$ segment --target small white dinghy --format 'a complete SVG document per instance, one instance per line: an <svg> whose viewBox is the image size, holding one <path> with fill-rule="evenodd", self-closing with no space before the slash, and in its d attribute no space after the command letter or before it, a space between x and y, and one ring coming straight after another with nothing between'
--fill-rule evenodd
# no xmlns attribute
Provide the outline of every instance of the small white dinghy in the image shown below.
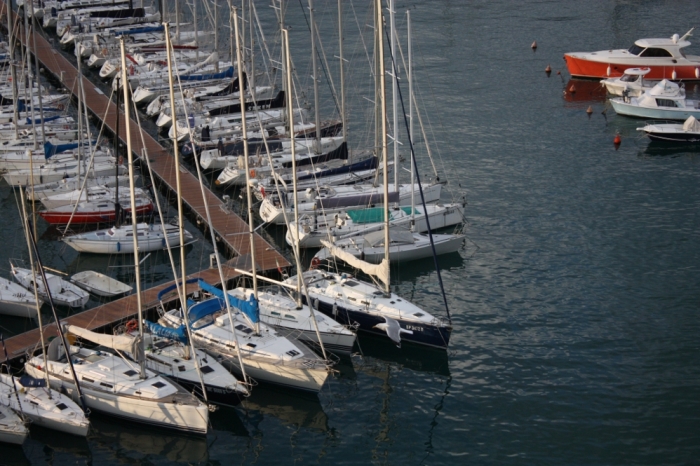
<svg viewBox="0 0 700 466"><path fill-rule="evenodd" d="M11 409L7 405L0 404L0 442L14 444L22 444L28 436L28 428L19 416Z"/></svg>
<svg viewBox="0 0 700 466"><path fill-rule="evenodd" d="M77 285L87 291L96 295L104 297L113 297L131 292L133 288L126 284L101 273L89 270L86 270L73 275L70 280Z"/></svg>
<svg viewBox="0 0 700 466"><path fill-rule="evenodd" d="M0 314L18 317L33 318L37 317L37 309L44 303L40 299L38 306L34 294L23 287L0 276Z"/></svg>
<svg viewBox="0 0 700 466"><path fill-rule="evenodd" d="M89 294L79 287L67 281L56 275L45 272L46 280L48 284L48 289L55 304L66 306L73 308L80 308L84 306L89 299ZM18 267L11 261L11 273L15 281L28 290L33 290L34 286L34 280L32 270L30 269ZM37 274L37 291L40 297L48 299L47 288L40 274Z"/></svg>

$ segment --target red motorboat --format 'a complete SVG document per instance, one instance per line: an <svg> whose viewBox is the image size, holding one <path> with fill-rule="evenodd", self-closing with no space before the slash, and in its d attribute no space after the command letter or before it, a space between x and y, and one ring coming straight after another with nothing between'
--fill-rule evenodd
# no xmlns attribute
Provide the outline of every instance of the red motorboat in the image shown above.
<svg viewBox="0 0 700 466"><path fill-rule="evenodd" d="M114 222L116 218L114 201L103 201L90 201L78 203L77 210L74 205L66 205L52 209L39 212L42 218L51 224L82 224ZM154 207L151 200L144 197L136 198L136 212L138 216L142 216L151 213ZM127 205L120 205L126 214L131 214L131 206L129 202Z"/></svg>
<svg viewBox="0 0 700 466"><path fill-rule="evenodd" d="M692 29L680 38L676 33L670 38L639 39L628 50L624 49L606 50L594 52L584 52L566 53L564 57L571 77L590 78L598 78L619 77L629 68L650 68L649 73L645 75L645 79L658 80L664 79L677 80L700 80L700 56L686 54L681 50L691 44L687 39L691 35Z"/></svg>

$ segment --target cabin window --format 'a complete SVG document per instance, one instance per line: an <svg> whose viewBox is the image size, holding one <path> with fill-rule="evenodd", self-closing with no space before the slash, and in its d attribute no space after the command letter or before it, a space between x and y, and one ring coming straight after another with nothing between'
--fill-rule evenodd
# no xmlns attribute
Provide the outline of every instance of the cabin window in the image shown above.
<svg viewBox="0 0 700 466"><path fill-rule="evenodd" d="M648 48L642 52L639 56L642 57L672 57L671 53L664 49L658 48Z"/></svg>
<svg viewBox="0 0 700 466"><path fill-rule="evenodd" d="M153 387L158 388L162 388L166 386L166 384L160 381L153 384L152 385Z"/></svg>
<svg viewBox="0 0 700 466"><path fill-rule="evenodd" d="M57 403L56 406L60 411L67 409L67 405L63 403Z"/></svg>
<svg viewBox="0 0 700 466"><path fill-rule="evenodd" d="M640 77L637 75L633 75L623 74L623 75L620 79L621 82L635 82Z"/></svg>
<svg viewBox="0 0 700 466"><path fill-rule="evenodd" d="M677 106L675 101L674 100L666 99L660 99L656 99L657 106L662 107L669 107L676 108Z"/></svg>
<svg viewBox="0 0 700 466"><path fill-rule="evenodd" d="M185 366L184 365L180 365L179 367L178 365L178 370L181 372L183 372L187 370Z"/></svg>
<svg viewBox="0 0 700 466"><path fill-rule="evenodd" d="M208 374L214 372L214 368L213 370L210 366L202 366L200 369L201 373L206 374Z"/></svg>
<svg viewBox="0 0 700 466"><path fill-rule="evenodd" d="M291 351L287 351L286 354L293 357L299 355L300 353L298 351L294 350L289 350Z"/></svg>
<svg viewBox="0 0 700 466"><path fill-rule="evenodd" d="M629 48L628 52L631 54L637 56L644 50L643 48L638 46L636 44Z"/></svg>
<svg viewBox="0 0 700 466"><path fill-rule="evenodd" d="M344 284L345 285L352 287L356 286L359 284L356 282L347 280Z"/></svg>
<svg viewBox="0 0 700 466"><path fill-rule="evenodd" d="M128 377L131 377L138 374L137 373L137 372L133 370L129 370L123 373Z"/></svg>
<svg viewBox="0 0 700 466"><path fill-rule="evenodd" d="M113 385L107 383L101 382L100 385L111 389L112 387L113 389Z"/></svg>

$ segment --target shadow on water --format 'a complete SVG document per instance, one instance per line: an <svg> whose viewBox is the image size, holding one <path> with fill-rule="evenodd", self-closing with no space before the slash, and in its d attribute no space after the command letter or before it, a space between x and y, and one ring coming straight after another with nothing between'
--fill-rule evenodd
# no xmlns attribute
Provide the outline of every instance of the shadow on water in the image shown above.
<svg viewBox="0 0 700 466"><path fill-rule="evenodd" d="M355 369L363 372L368 366L373 364L375 360L393 363L415 371L434 374L439 376L450 377L450 373L448 353L443 350L418 345L404 344L399 348L387 338L371 334L361 333L357 336L361 353L353 357Z"/></svg>
<svg viewBox="0 0 700 466"><path fill-rule="evenodd" d="M600 80L569 79L563 91L564 100L568 102L605 102L607 96L607 92L605 88L601 83Z"/></svg>
<svg viewBox="0 0 700 466"><path fill-rule="evenodd" d="M288 425L306 428L324 432L328 430L328 417L322 407L317 394L259 385L254 388L250 397L244 400L241 405L244 411L242 415L245 422L253 425L258 429L265 416L273 416Z"/></svg>
<svg viewBox="0 0 700 466"><path fill-rule="evenodd" d="M649 141L648 145L644 149L639 151L638 155L642 158L647 157L671 157L694 156L700 149L700 144L696 143L672 143L657 141Z"/></svg>
<svg viewBox="0 0 700 466"><path fill-rule="evenodd" d="M69 454L74 459L81 458L88 461L91 455L87 438L67 434L54 430L32 425L30 428L30 436L24 445L24 449L32 464L36 464L38 459L34 456L40 456L42 461L48 463L52 463L51 459L59 455ZM14 463L7 461L4 453L2 459L2 464L23 464L18 462Z"/></svg>
<svg viewBox="0 0 700 466"><path fill-rule="evenodd" d="M165 429L154 428L93 413L91 417L91 431L88 438L93 458L99 457L117 462L119 458L141 456L143 461L146 457L155 457L164 458L171 462L186 463L196 463L207 462L209 458L207 438L201 436L189 435Z"/></svg>

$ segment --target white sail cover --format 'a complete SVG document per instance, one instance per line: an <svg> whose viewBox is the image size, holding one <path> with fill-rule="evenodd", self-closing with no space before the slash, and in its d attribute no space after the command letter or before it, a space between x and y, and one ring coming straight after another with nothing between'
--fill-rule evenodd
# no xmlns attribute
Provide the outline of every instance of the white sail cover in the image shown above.
<svg viewBox="0 0 700 466"><path fill-rule="evenodd" d="M180 73L180 76L186 76L194 73L202 69L208 65L214 63L216 63L219 59L218 53L215 51L205 59L205 60L190 67Z"/></svg>
<svg viewBox="0 0 700 466"><path fill-rule="evenodd" d="M683 127L684 132L685 131L692 132L700 132L700 122L692 115L688 117L688 119L684 122Z"/></svg>
<svg viewBox="0 0 700 466"><path fill-rule="evenodd" d="M134 338L133 336L125 335L116 336L112 335L98 333L73 325L65 325L63 329L67 332L89 341L115 350L127 352L133 355L139 354L140 342L140 338Z"/></svg>
<svg viewBox="0 0 700 466"><path fill-rule="evenodd" d="M336 247L328 241L321 240L321 242L329 251L332 255L342 260L351 266L361 270L365 273L376 277L388 286L390 285L389 280L389 263L385 258L378 264L372 264L357 258L351 254L344 251Z"/></svg>

